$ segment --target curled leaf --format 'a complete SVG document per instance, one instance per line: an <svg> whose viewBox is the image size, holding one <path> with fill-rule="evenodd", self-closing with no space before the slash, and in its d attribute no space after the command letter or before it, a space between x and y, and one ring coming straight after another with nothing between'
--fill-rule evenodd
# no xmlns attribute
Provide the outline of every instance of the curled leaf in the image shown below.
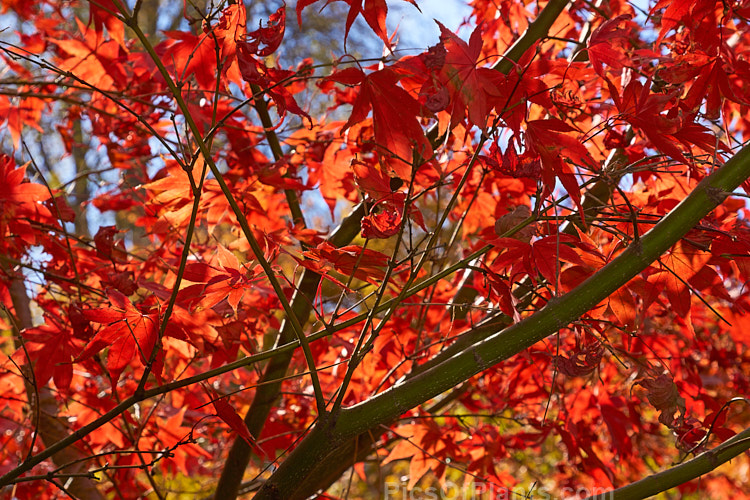
<svg viewBox="0 0 750 500"><path fill-rule="evenodd" d="M600 344L584 347L577 351L572 352L569 357L563 355L555 356L556 365L561 373L570 377L583 377L592 374L600 363L604 350Z"/></svg>
<svg viewBox="0 0 750 500"><path fill-rule="evenodd" d="M532 211L528 206L520 205L515 207L513 211L498 218L495 224L495 232L497 236L502 237L508 232L527 219L532 215ZM510 237L524 242L529 243L536 232L536 228L535 224L529 224L518 230Z"/></svg>
<svg viewBox="0 0 750 500"><path fill-rule="evenodd" d="M671 376L667 374L662 374L654 378L647 378L637 383L647 389L647 400L653 407L660 411L659 421L671 428L679 419L674 414L684 415L685 411L685 401L679 394L678 389Z"/></svg>

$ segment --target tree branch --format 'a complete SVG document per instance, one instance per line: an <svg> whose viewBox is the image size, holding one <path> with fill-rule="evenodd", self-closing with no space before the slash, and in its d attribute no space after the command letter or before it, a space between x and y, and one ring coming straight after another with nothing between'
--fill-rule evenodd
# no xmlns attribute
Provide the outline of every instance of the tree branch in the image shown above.
<svg viewBox="0 0 750 500"><path fill-rule="evenodd" d="M244 419L250 433L256 438L260 435L269 413L279 394L283 380L295 351L289 350L272 357L266 367L257 387L250 407ZM243 439L235 439L231 447L219 480L215 494L215 499L229 499L237 497L244 473L250 460L252 449ZM291 307L300 324L306 324L312 308L312 303L321 279L320 275L306 268L303 272L291 301ZM329 243L337 247L345 245L353 239L360 230L360 221L365 212L364 204L360 204L353 212L346 217L339 227L328 239ZM287 344L295 340L295 335L290 321L285 317L275 346Z"/></svg>
<svg viewBox="0 0 750 500"><path fill-rule="evenodd" d="M646 498L680 485L697 478L712 471L721 465L750 449L750 428L748 428L714 448L699 455L691 460L640 480L618 489L598 495L586 497L586 500L625 500Z"/></svg>
<svg viewBox="0 0 750 500"><path fill-rule="evenodd" d="M436 396L482 371L519 353L574 321L628 282L684 236L745 180L750 177L750 146L746 146L723 166L701 181L693 192L639 240L569 293L550 301L547 306L531 316L501 331L490 331L491 335L483 341L462 351L444 362L355 406L342 410L339 419L324 426L316 426L281 465L259 492L256 499L275 498L302 498L315 492L306 489L309 473L334 454L339 446L356 437L396 418L404 412ZM483 328L497 330L491 324Z"/></svg>
<svg viewBox="0 0 750 500"><path fill-rule="evenodd" d="M65 419L58 416L58 402L49 387L35 387L31 365L25 365L23 372L24 382L29 402L33 409L32 413L38 414L36 429L46 449L71 434ZM66 489L77 498L88 500L98 500L104 498L86 472L84 459L86 455L76 448L71 446L60 450L50 457L58 468L64 468L66 473L73 475L70 484ZM21 331L33 327L29 298L26 291L23 279L18 278L12 271L3 268L3 275L12 276L8 289L15 313L14 324L16 330L14 342L18 346L21 342Z"/></svg>

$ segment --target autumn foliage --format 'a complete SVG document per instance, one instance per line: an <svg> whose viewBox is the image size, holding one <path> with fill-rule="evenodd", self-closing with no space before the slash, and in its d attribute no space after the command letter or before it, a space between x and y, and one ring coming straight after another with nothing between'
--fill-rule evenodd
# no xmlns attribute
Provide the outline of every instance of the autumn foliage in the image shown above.
<svg viewBox="0 0 750 500"><path fill-rule="evenodd" d="M750 148L750 3L743 0L577 1L475 0L459 35L437 20L434 40L423 50L403 50L386 24L386 0L346 0L340 22L346 50L323 60L284 58L286 28L329 4L316 0L274 6L259 22L241 2L155 3L160 11L184 16L170 29L144 32L141 0L2 2L2 13L16 28L0 32L0 303L0 497L12 498L236 498L375 497L402 475L407 489L456 483L559 496L624 488L658 471L669 471L658 487L701 498L745 498L748 481L750 362ZM352 33L366 29L383 49L381 58L358 57ZM698 472L686 472L677 465L713 448L718 458ZM388 2L418 18L420 2Z"/></svg>

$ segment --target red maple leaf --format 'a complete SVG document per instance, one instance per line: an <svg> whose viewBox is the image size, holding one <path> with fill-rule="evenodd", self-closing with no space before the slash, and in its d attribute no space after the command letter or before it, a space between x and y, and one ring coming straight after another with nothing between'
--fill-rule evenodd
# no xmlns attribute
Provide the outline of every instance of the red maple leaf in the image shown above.
<svg viewBox="0 0 750 500"><path fill-rule="evenodd" d="M216 71L217 66L216 59L216 52L213 44L206 34L197 36L187 32L177 31L168 31L164 33L167 38L155 48L167 68L171 69L178 82L193 75L202 89L209 89L214 88L217 76Z"/></svg>
<svg viewBox="0 0 750 500"><path fill-rule="evenodd" d="M338 0L344 2L350 6L346 21L344 44L345 48L349 32L357 16L361 14L367 23L379 38L381 38L387 47L392 46L388 37L385 23L387 14L387 5L385 0ZM318 1L319 0L297 0L296 11L299 25L302 26L301 13L304 8ZM419 9L415 0L405 0L407 1ZM336 0L329 0L325 3L327 5Z"/></svg>
<svg viewBox="0 0 750 500"><path fill-rule="evenodd" d="M227 6L222 12L218 24L211 27L202 37L203 41L213 49L215 45L219 46L220 61L223 61L222 74L227 76L230 82L240 83L240 77L237 62L238 43L246 41L247 34L245 3L239 2Z"/></svg>
<svg viewBox="0 0 750 500"><path fill-rule="evenodd" d="M661 29L656 43L662 40L665 35L680 22L682 21L685 16L689 15L691 6L696 4L706 2L697 2L694 0L659 0L650 11L649 15L654 15L662 8L667 7L661 16Z"/></svg>
<svg viewBox="0 0 750 500"><path fill-rule="evenodd" d="M242 265L234 254L219 244L217 248L217 258L220 269L204 263L192 263L187 266L184 279L198 283L205 283L205 287L200 292L200 306L206 310L225 300L236 314L238 304L247 289L257 288L257 280L255 271L247 269Z"/></svg>
<svg viewBox="0 0 750 500"><path fill-rule="evenodd" d="M716 57L711 64L703 66L698 77L693 83L683 102L693 112L699 111L705 98L706 117L713 120L720 117L720 108L724 98L746 106L750 103L740 92L734 90L739 87L732 83L737 80L746 82L750 76L750 69L747 62L733 54L728 54L724 57Z"/></svg>
<svg viewBox="0 0 750 500"><path fill-rule="evenodd" d="M369 282L378 285L385 275L383 268L388 265L389 257L383 253L353 245L337 248L324 241L317 247L304 252L306 259L295 259L303 266L320 273L342 286L337 280L324 273L328 270L333 269L345 275L351 275L360 280Z"/></svg>
<svg viewBox="0 0 750 500"><path fill-rule="evenodd" d="M595 70L600 76L604 76L604 63L613 70L620 70L627 62L626 44L629 34L629 30L622 25L628 25L632 16L624 14L603 22L592 34L587 44L589 58Z"/></svg>
<svg viewBox="0 0 750 500"><path fill-rule="evenodd" d="M26 166L17 167L12 157L5 155L0 155L0 249L5 249L14 245L16 241L30 245L36 243L37 232L31 229L29 220L38 220L43 219L50 223L54 221L48 208L41 202L50 198L49 190L40 184L25 182Z"/></svg>
<svg viewBox="0 0 750 500"><path fill-rule="evenodd" d="M101 33L87 28L76 18L79 29L84 35L81 40L75 38L56 40L49 40L59 47L67 56L60 64L61 69L73 73L76 77L101 90L112 90L119 87L129 80L126 75L126 69L123 65L126 52L119 43L113 40L101 42L100 37Z"/></svg>
<svg viewBox="0 0 750 500"><path fill-rule="evenodd" d="M400 75L390 68L379 70L367 75L358 68L351 67L330 75L327 79L346 85L359 85L360 89L353 106L351 116L342 129L342 132L366 119L372 109L375 141L384 158L387 168L400 178L406 180L411 179L411 167L413 150L425 159L431 155L432 149L417 118L421 112L421 104L405 90L397 85Z"/></svg>
<svg viewBox="0 0 750 500"><path fill-rule="evenodd" d="M5 155L0 155L0 201L3 205L3 215L9 215L8 212L12 210L18 215L18 210L23 211L26 216L30 208L37 202L47 200L50 196L49 190L40 184L24 182L26 169L26 165L17 167L12 157Z"/></svg>
<svg viewBox="0 0 750 500"><path fill-rule="evenodd" d="M41 114L45 106L44 100L32 98L24 99L20 102L14 102L14 100L4 95L0 95L0 126L4 123L10 132L10 136L14 145L19 146L21 142L21 135L24 126L28 126L42 132L42 130L39 124L41 120ZM18 91L26 91L26 87L20 87Z"/></svg>
<svg viewBox="0 0 750 500"><path fill-rule="evenodd" d="M91 357L108 347L107 366L114 387L123 371L136 358L140 359L142 364L146 364L153 350L157 337L159 320L158 314L152 313L145 314L138 310L125 295L118 291L110 289L107 293L111 307L84 310L85 317L93 323L104 325L94 336L79 355L76 361L82 361ZM160 375L159 370L154 373Z"/></svg>
<svg viewBox="0 0 750 500"><path fill-rule="evenodd" d="M569 162L578 166L593 168L596 164L584 145L576 138L567 134L576 130L558 119L551 118L544 120L527 121L526 144L529 150L538 154L542 164L542 179L548 192L553 191L555 184L555 177L559 178L562 184L580 211L583 220L584 214L580 204L581 197L578 183Z"/></svg>
<svg viewBox="0 0 750 500"><path fill-rule="evenodd" d="M405 207L406 193L397 192L386 196L373 205L371 213L363 218L361 225L363 238L387 238L398 233L402 223ZM422 215L417 208L410 206L409 214L420 227L426 231Z"/></svg>
<svg viewBox="0 0 750 500"><path fill-rule="evenodd" d="M205 384L202 385L211 399L211 403L215 410L218 417L225 423L240 437L251 447L256 448L256 443L247 426L237 412L228 402L228 398L217 394ZM260 450L261 454L264 451Z"/></svg>
<svg viewBox="0 0 750 500"><path fill-rule="evenodd" d="M707 152L713 153L717 144L716 137L704 126L694 122L695 115L685 115L678 106L668 108L667 104L676 97L673 93L663 94L651 94L649 84L645 85L634 79L624 88L621 97L612 83L608 80L610 91L617 107L624 119L642 131L657 149L679 162L686 164L690 163L677 145L681 143L688 151L693 144ZM719 147L725 150L729 149L722 141L718 141Z"/></svg>
<svg viewBox="0 0 750 500"><path fill-rule="evenodd" d="M26 352L33 363L35 382L40 386L45 386L50 379L54 379L55 387L63 393L68 393L73 375L73 366L72 361L80 349L80 341L74 337L72 330L61 328L48 319L47 323L31 329L24 330L23 336L26 340L26 347L22 350L18 350L14 357L18 357L22 364L26 361Z"/></svg>
<svg viewBox="0 0 750 500"><path fill-rule="evenodd" d="M262 57L268 56L277 50L283 39L285 30L286 14L286 10L283 5L274 13L269 16L268 24L265 28L261 25L257 30L250 32L247 36L251 40L247 42L247 47L253 52Z"/></svg>
<svg viewBox="0 0 750 500"><path fill-rule="evenodd" d="M114 15L120 12L113 0L96 0L98 1L88 3L90 10L90 15L89 24L93 23L98 40L103 32L105 26L110 37L123 47L125 47L124 28L124 24Z"/></svg>
<svg viewBox="0 0 750 500"><path fill-rule="evenodd" d="M480 127L484 127L491 110L498 102L501 97L500 87L505 79L503 73L484 67L477 67L482 48L481 25L472 32L468 44L440 23L438 22L441 32L440 40L445 49L445 57L440 74L442 82L449 90L452 106L449 110L453 115L452 122L460 121L467 114L471 123Z"/></svg>

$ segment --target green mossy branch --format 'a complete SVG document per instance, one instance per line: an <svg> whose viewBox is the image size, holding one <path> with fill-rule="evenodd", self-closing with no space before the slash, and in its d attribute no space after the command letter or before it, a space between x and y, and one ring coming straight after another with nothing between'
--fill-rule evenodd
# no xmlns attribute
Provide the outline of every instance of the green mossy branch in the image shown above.
<svg viewBox="0 0 750 500"><path fill-rule="evenodd" d="M699 455L691 460L645 478L618 489L598 495L588 497L584 500L632 500L646 498L675 487L697 478L713 470L744 452L750 448L750 427L717 446Z"/></svg>
<svg viewBox="0 0 750 500"><path fill-rule="evenodd" d="M423 403L488 368L519 353L576 320L643 270L682 238L744 181L750 177L750 146L746 146L714 173L702 180L686 198L648 232L600 270L570 292L549 302L544 308L531 316L503 330L493 332L484 340L460 352L436 366L357 405L343 410L337 420L325 426L316 426L289 456L258 493L257 499L302 498L316 492L306 489L310 473L335 454L338 447L364 433L376 432L380 425L389 423L406 411ZM483 328L497 328L489 325Z"/></svg>

